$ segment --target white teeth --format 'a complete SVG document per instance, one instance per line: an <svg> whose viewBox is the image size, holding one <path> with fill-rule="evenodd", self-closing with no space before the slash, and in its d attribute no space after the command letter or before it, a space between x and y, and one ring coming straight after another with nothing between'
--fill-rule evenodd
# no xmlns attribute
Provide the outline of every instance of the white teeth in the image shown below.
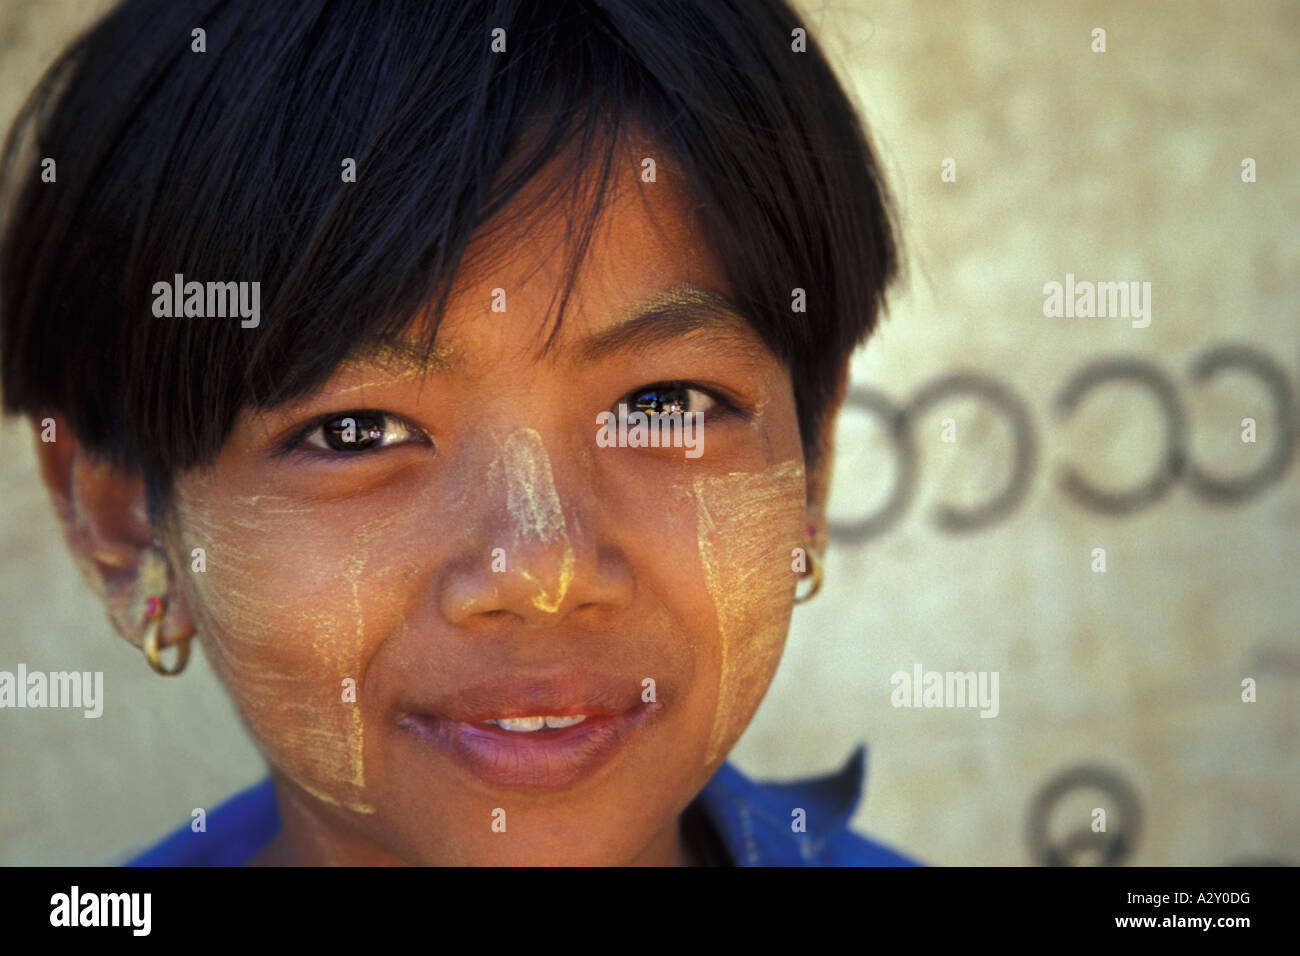
<svg viewBox="0 0 1300 956"><path fill-rule="evenodd" d="M564 717L553 717L549 716L545 717L545 723L548 728L560 728L572 726L582 722L587 719L586 715L575 715Z"/></svg>
<svg viewBox="0 0 1300 956"><path fill-rule="evenodd" d="M560 717L544 716L513 718L501 718L484 722L496 725L507 731L516 732L534 732L540 730L544 727L551 728L562 728L572 726L587 720L586 714Z"/></svg>
<svg viewBox="0 0 1300 956"><path fill-rule="evenodd" d="M545 718L541 716L535 717L507 718L498 719L495 723L503 729L516 732L531 732L539 730L545 725Z"/></svg>

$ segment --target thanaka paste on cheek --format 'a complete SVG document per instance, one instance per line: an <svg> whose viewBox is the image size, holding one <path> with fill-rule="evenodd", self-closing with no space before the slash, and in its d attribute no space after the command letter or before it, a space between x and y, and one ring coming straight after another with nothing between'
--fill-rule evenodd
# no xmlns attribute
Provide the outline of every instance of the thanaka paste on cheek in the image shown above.
<svg viewBox="0 0 1300 956"><path fill-rule="evenodd" d="M186 510L185 544L203 542L208 552L207 571L187 576L196 596L195 619L214 666L269 760L304 791L325 802L360 813L375 812L364 796L361 673L366 636L361 584L367 579L371 541L358 541L338 558L338 568L315 566L309 557L265 545L269 542L311 541L312 509L271 495L235 499L219 523L203 510L201 497ZM343 700L343 680L356 680L357 701Z"/></svg>
<svg viewBox="0 0 1300 956"><path fill-rule="evenodd" d="M758 473L733 473L725 476L696 478L693 483L697 511L698 547L707 588L716 609L720 646L720 664L717 702L707 748L707 762L718 760L733 746L757 709L777 668L788 631L797 581L791 566L791 549L799 543L805 509L805 482L802 462L793 459Z"/></svg>
<svg viewBox="0 0 1300 956"><path fill-rule="evenodd" d="M564 549L560 567L552 581L539 580L527 569L521 569L522 576L540 589L532 599L533 605L544 612L554 613L562 603L573 578L575 559L569 540L565 518L553 481L550 461L539 433L532 428L521 428L512 432L504 442L502 453L489 468L490 477L502 471L506 485L506 506L512 522L514 542L518 545L530 539L546 543L558 540Z"/></svg>

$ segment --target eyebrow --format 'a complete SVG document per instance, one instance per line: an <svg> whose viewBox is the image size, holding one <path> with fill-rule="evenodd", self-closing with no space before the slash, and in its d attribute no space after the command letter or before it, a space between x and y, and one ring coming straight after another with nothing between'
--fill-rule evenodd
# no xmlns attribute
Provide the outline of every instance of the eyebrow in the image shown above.
<svg viewBox="0 0 1300 956"><path fill-rule="evenodd" d="M419 374L452 371L459 363L453 360L451 350L435 345L431 349L427 344L402 338L375 340L350 354L340 363L340 368L371 366L395 374Z"/></svg>
<svg viewBox="0 0 1300 956"><path fill-rule="evenodd" d="M613 326L582 338L576 345L574 363L593 363L611 356L690 336L713 344L720 350L759 361L767 356L767 350L731 299L720 292L695 286L678 286L628 308ZM455 371L461 364L449 349L434 346L431 352L425 344L402 338L376 340L348 356L340 366L377 366L388 372L414 374Z"/></svg>
<svg viewBox="0 0 1300 956"><path fill-rule="evenodd" d="M706 336L720 348L755 358L766 355L766 348L758 339L734 302L720 292L693 286L680 286L639 303L626 311L615 325L581 339L576 348L577 360L591 363L621 353L637 350L686 336Z"/></svg>

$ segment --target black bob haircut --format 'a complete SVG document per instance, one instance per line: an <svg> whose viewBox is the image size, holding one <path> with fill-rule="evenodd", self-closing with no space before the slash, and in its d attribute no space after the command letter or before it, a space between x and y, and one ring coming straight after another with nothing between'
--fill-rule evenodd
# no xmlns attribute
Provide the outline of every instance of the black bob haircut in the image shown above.
<svg viewBox="0 0 1300 956"><path fill-rule="evenodd" d="M697 204L742 315L791 372L805 457L813 465L826 453L817 440L837 397L839 367L873 329L899 262L890 203L868 139L825 58L783 0L206 0L125 0L67 49L43 76L9 133L0 185L9 201L0 253L0 377L8 413L61 414L92 455L143 471L154 521L164 512L176 472L214 461L242 409L271 407L318 387L359 343L402 335L417 314L430 314L428 346L471 235L565 150L576 149L580 171L550 201L580 203L571 281L613 177L640 175L617 157L616 144L633 129L650 139ZM262 324L154 317L152 285L178 274L201 281L260 281ZM44 157L57 160L57 181L41 181ZM342 159L356 159L356 182L342 182ZM790 308L795 287L806 289L807 311ZM192 50L194 28L206 33L206 53ZM491 50L496 29L504 29L505 52Z"/></svg>

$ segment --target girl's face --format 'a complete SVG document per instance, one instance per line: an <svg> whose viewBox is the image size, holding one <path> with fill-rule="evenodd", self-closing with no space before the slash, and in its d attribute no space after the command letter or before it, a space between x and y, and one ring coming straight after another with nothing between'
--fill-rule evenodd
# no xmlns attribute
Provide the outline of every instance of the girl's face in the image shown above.
<svg viewBox="0 0 1300 956"><path fill-rule="evenodd" d="M712 306L729 289L686 200L661 165L660 182L630 185L612 198L584 264L553 352L538 357L569 251L563 218L538 222L514 247L458 274L431 366L401 344L358 350L318 392L270 412L243 414L214 466L178 476L169 552L174 568L189 569L192 548L206 550L206 572L181 572L180 595L210 659L272 766L285 829L268 857L299 862L465 864L679 862L678 817L736 742L766 692L784 646L796 583L791 550L805 545L805 476L790 375L739 316ZM596 416L621 402L662 411L675 405L705 414L698 458L682 447L603 447ZM556 717L532 732L488 719Z"/></svg>

